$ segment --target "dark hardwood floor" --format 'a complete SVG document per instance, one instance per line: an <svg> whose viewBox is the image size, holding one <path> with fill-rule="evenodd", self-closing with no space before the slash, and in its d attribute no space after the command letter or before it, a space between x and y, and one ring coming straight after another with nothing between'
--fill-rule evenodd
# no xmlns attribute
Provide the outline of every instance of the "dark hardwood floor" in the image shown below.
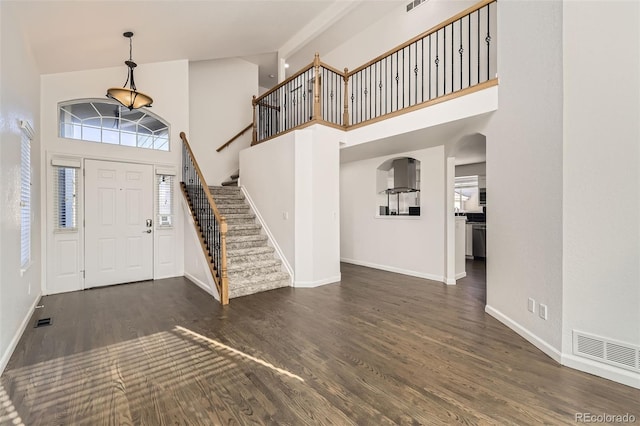
<svg viewBox="0 0 640 426"><path fill-rule="evenodd" d="M33 319L52 316L53 326L27 329L0 380L0 423L19 425L138 425L224 425L231 424L322 425L463 424L574 424L575 413L633 414L640 423L640 391L561 366L484 312L485 290L483 262L468 263L469 276L453 286L347 264L342 264L342 282L313 289L285 288L232 300L230 305L222 308L197 286L182 278L139 283L44 297Z"/></svg>

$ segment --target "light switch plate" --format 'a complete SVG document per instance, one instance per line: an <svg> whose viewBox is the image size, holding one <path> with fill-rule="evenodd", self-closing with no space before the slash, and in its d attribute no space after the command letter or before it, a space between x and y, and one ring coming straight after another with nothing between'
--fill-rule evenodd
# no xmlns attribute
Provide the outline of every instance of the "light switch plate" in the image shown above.
<svg viewBox="0 0 640 426"><path fill-rule="evenodd" d="M535 313L535 309L536 303L534 299L532 298L528 298L528 311L532 313Z"/></svg>
<svg viewBox="0 0 640 426"><path fill-rule="evenodd" d="M547 320L547 306L544 304L539 304L539 315L543 320Z"/></svg>

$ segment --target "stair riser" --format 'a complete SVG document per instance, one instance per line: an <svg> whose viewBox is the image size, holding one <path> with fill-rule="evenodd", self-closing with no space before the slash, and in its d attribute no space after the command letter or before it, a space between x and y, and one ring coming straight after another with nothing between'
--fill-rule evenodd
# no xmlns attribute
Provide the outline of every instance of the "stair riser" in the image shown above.
<svg viewBox="0 0 640 426"><path fill-rule="evenodd" d="M236 249L249 248L262 247L266 245L267 244L265 240L256 240L258 241L254 241L232 242L227 242L227 249L229 250Z"/></svg>
<svg viewBox="0 0 640 426"><path fill-rule="evenodd" d="M255 223L255 219L251 217L243 217L225 216L223 215L229 225L252 225Z"/></svg>
<svg viewBox="0 0 640 426"><path fill-rule="evenodd" d="M241 271L228 271L228 275L231 282L235 281L235 279L247 278L252 277L260 276L264 277L265 275L277 272L281 272L282 268L278 265L274 266L267 267L246 269Z"/></svg>
<svg viewBox="0 0 640 426"><path fill-rule="evenodd" d="M260 235L261 233L260 229L256 229L229 229L227 232L227 238L231 238L241 236L249 236Z"/></svg>
<svg viewBox="0 0 640 426"><path fill-rule="evenodd" d="M252 294L257 293L262 291L266 291L289 286L290 284L288 280L281 280L279 281L271 282L267 284L256 285L243 287L234 288L229 290L229 297L234 298Z"/></svg>
<svg viewBox="0 0 640 426"><path fill-rule="evenodd" d="M240 204L242 203L244 199L243 198L231 195L220 196L216 196L214 195L213 197L216 204L216 206L223 206L226 204Z"/></svg>
<svg viewBox="0 0 640 426"><path fill-rule="evenodd" d="M231 207L219 206L218 204L218 209L223 216L226 216L230 214L249 214L250 210L249 206L243 207Z"/></svg>

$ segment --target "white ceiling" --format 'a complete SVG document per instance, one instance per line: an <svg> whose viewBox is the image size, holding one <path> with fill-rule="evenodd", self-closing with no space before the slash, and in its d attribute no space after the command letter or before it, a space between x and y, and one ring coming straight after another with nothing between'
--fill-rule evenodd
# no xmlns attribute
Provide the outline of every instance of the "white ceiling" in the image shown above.
<svg viewBox="0 0 640 426"><path fill-rule="evenodd" d="M118 66L128 58L128 40L121 35L126 31L133 31L133 58L138 64L183 59L193 61L237 57L241 57L260 65L260 85L270 87L277 82L269 74L277 74L276 61L278 50L284 46L291 51L299 49L297 44L318 50L311 41L317 36L317 28L329 31L324 37L330 36L334 22L342 22L336 29L341 37L348 36L348 28L355 32L362 28L362 22L371 22L371 14L367 10L379 11L382 3L397 3L398 0L369 1L365 0L135 0L3 0L3 13L9 12L21 23L41 73L46 74ZM301 34L307 35L303 40Z"/></svg>

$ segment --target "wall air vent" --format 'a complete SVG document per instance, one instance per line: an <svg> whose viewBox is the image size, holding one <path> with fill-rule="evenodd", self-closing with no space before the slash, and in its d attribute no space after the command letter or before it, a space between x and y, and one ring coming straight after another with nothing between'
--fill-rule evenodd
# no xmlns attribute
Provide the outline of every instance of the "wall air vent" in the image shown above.
<svg viewBox="0 0 640 426"><path fill-rule="evenodd" d="M413 10L417 7L424 3L425 3L429 0L413 0L406 5L406 12L409 12Z"/></svg>
<svg viewBox="0 0 640 426"><path fill-rule="evenodd" d="M640 372L640 347L633 345L574 330L573 333L573 354L632 371Z"/></svg>

